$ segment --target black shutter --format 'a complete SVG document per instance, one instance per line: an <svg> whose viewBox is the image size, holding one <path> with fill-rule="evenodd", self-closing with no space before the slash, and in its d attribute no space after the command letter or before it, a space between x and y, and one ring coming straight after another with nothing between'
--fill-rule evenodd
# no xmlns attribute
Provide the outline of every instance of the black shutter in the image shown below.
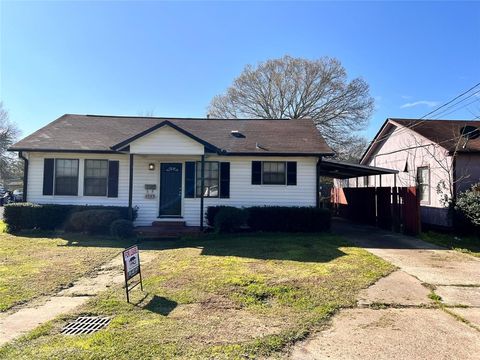
<svg viewBox="0 0 480 360"><path fill-rule="evenodd" d="M252 161L252 174L251 181L252 185L259 185L261 184L262 176L262 162L260 161Z"/></svg>
<svg viewBox="0 0 480 360"><path fill-rule="evenodd" d="M297 162L287 162L287 185L297 185Z"/></svg>
<svg viewBox="0 0 480 360"><path fill-rule="evenodd" d="M230 196L230 163L228 162L221 162L220 165L220 198L229 198Z"/></svg>
<svg viewBox="0 0 480 360"><path fill-rule="evenodd" d="M196 177L195 170L195 162L186 162L185 165L185 198L194 198L195 196L195 181Z"/></svg>
<svg viewBox="0 0 480 360"><path fill-rule="evenodd" d="M49 158L45 158L44 161L43 187L43 195L53 195L54 172L54 161L56 160Z"/></svg>
<svg viewBox="0 0 480 360"><path fill-rule="evenodd" d="M119 170L119 161L109 161L108 186L108 197L118 197L118 192Z"/></svg>

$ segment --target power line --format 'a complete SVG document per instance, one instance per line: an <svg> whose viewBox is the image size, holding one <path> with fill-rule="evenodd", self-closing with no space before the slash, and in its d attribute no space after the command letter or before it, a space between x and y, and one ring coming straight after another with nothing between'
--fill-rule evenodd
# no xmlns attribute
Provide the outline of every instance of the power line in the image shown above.
<svg viewBox="0 0 480 360"><path fill-rule="evenodd" d="M435 113L456 101L458 99L472 91L474 89L480 86L480 82L458 95L449 101L440 106L426 114L417 120L421 120L407 126L405 126L395 133L395 136L403 132L410 130L428 120L426 117L431 115ZM369 149L377 143L382 141L393 134L387 134L372 141L369 146ZM470 97L476 95L474 94L480 93L480 90L470 95L466 99L470 98ZM451 106L455 106L465 100L462 100L455 104Z"/></svg>
<svg viewBox="0 0 480 360"><path fill-rule="evenodd" d="M480 98L478 98L474 100L466 104L465 104L459 108L453 110L446 113L439 114L438 116L447 116L452 113L462 109L475 103L480 101Z"/></svg>

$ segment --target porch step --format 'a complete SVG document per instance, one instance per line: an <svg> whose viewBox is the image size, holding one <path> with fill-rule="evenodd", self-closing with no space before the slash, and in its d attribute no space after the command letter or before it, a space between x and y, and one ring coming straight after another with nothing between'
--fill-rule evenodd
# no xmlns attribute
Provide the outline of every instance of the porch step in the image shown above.
<svg viewBox="0 0 480 360"><path fill-rule="evenodd" d="M146 239L173 239L182 237L182 236L200 234L199 227L176 227L170 228L161 226L155 226L137 227L133 230L137 236Z"/></svg>
<svg viewBox="0 0 480 360"><path fill-rule="evenodd" d="M159 220L161 221L156 221L152 222L152 226L155 227L163 228L176 229L182 229L186 227L186 222L184 221L163 221Z"/></svg>

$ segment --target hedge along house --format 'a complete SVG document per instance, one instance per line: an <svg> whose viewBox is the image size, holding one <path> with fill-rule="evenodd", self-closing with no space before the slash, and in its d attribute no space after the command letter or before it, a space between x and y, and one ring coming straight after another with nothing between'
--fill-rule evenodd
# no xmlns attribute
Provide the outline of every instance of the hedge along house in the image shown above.
<svg viewBox="0 0 480 360"><path fill-rule="evenodd" d="M25 201L36 203L127 206L138 209L137 226L150 226L154 221L183 222L188 226L203 226L204 211L208 206L217 205L246 206L260 205L315 206L318 200L318 168L322 158L333 154L311 120L254 120L186 119L83 115L66 114L12 146L10 150L18 152L25 162Z"/></svg>
<svg viewBox="0 0 480 360"><path fill-rule="evenodd" d="M451 223L446 202L475 183L480 181L480 121L456 120L396 119L387 119L369 146L361 159L360 164L365 165L378 166L397 170L398 174L366 176L335 181L337 187L417 187L417 193L420 199L420 210L422 223L435 226L450 227Z"/></svg>

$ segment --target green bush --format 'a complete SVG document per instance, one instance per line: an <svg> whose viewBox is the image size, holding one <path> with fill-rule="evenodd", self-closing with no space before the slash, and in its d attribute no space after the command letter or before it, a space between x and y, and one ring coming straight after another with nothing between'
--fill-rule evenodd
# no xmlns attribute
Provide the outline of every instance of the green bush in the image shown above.
<svg viewBox="0 0 480 360"><path fill-rule="evenodd" d="M255 231L284 232L314 232L329 231L331 223L331 215L330 210L312 207L291 207L269 206L263 207L252 207L248 208L249 217L248 218L248 224L251 229Z"/></svg>
<svg viewBox="0 0 480 360"><path fill-rule="evenodd" d="M236 207L229 206L225 206L221 205L222 206L211 206L207 208L206 216L207 224L210 227L215 227L215 218L219 211L223 209L231 209Z"/></svg>
<svg viewBox="0 0 480 360"><path fill-rule="evenodd" d="M82 232L90 234L109 234L111 224L116 220L121 218L120 212L113 210L87 210L74 213L70 217L65 228L67 231L78 232Z"/></svg>
<svg viewBox="0 0 480 360"><path fill-rule="evenodd" d="M133 233L134 227L133 222L128 220L123 219L120 219L113 221L110 226L110 235L118 239L125 239L133 237L134 233L134 231Z"/></svg>
<svg viewBox="0 0 480 360"><path fill-rule="evenodd" d="M28 203L12 203L4 206L4 213L3 217L6 225L6 232L12 233L24 229L33 229L37 227L37 218L40 214L40 210L41 206L39 205Z"/></svg>
<svg viewBox="0 0 480 360"><path fill-rule="evenodd" d="M7 231L11 233L26 229L51 230L64 227L71 215L77 212L88 210L114 210L118 212L121 218L128 219L128 207L104 206L72 205L44 204L22 203L7 204L4 208L4 221L7 226ZM133 215L135 219L137 214L137 210L133 208Z"/></svg>
<svg viewBox="0 0 480 360"><path fill-rule="evenodd" d="M247 224L250 229L254 231L281 232L320 232L329 230L331 223L331 215L329 210L312 207L305 207L261 206L245 208L241 211L247 216ZM236 214L240 218L237 208L225 206L217 206L207 208L207 219L209 226L214 226L217 231L216 216L222 212L227 211L225 215L222 215L222 222L226 222L231 220L223 220L223 217L230 218ZM234 228L239 229L236 224Z"/></svg>
<svg viewBox="0 0 480 360"><path fill-rule="evenodd" d="M234 232L239 231L242 226L246 224L248 216L247 210L233 207L224 207L219 210L215 216L214 221L214 225L216 233Z"/></svg>
<svg viewBox="0 0 480 360"><path fill-rule="evenodd" d="M455 209L460 211L475 225L480 227L480 183L477 183L468 190L459 194L456 201Z"/></svg>

